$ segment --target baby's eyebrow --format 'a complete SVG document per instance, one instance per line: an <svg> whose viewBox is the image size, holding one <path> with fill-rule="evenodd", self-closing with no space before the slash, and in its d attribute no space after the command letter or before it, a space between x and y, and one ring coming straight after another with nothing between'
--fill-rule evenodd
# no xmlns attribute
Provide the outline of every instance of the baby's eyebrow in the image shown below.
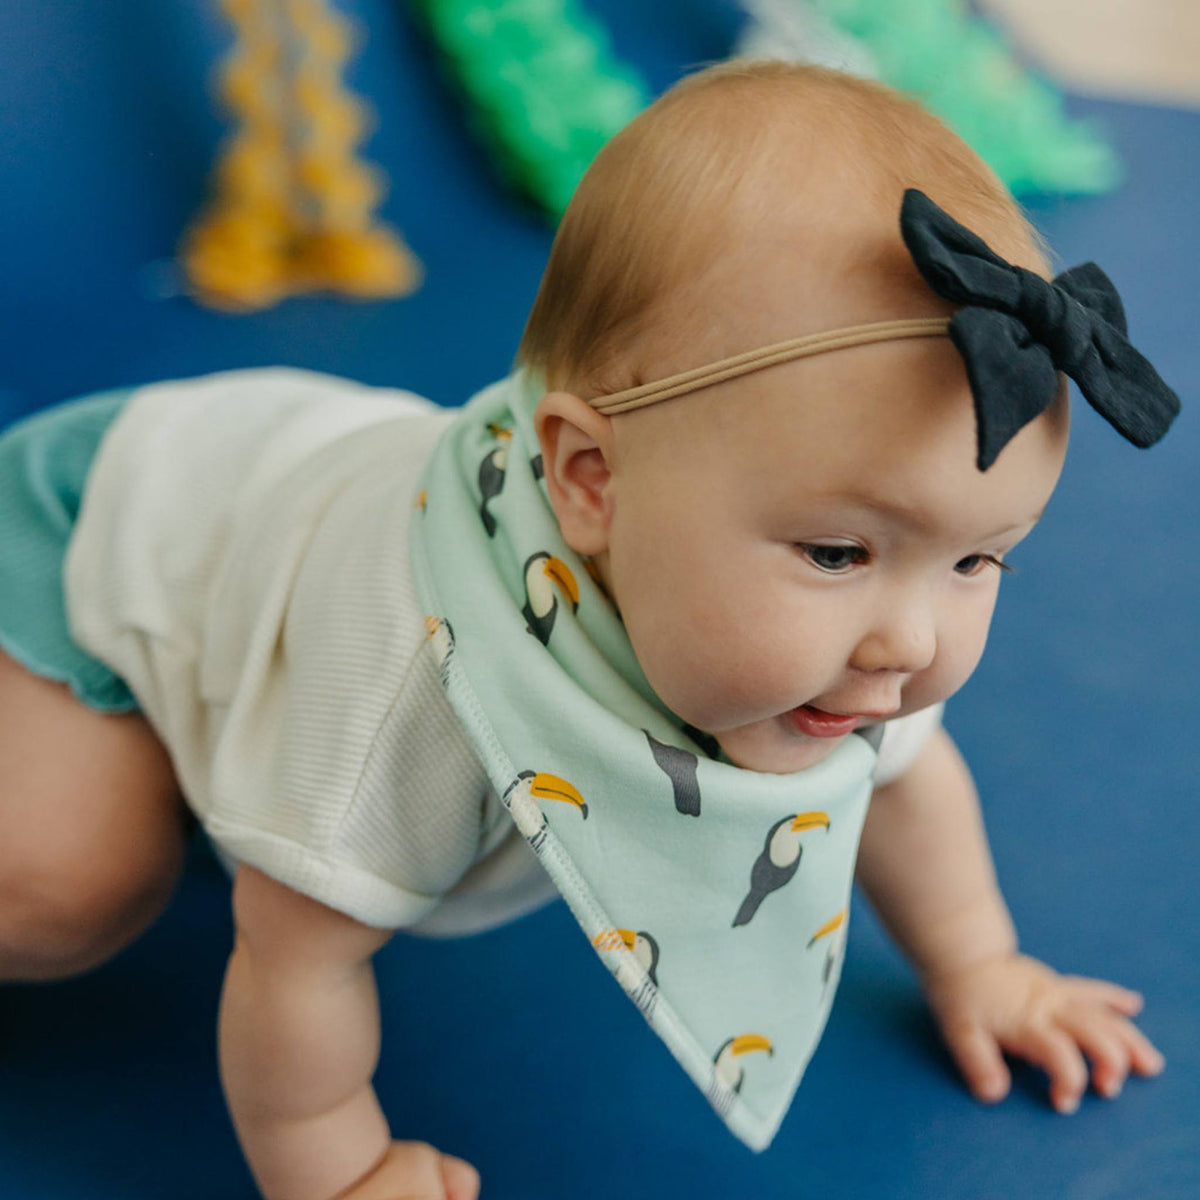
<svg viewBox="0 0 1200 1200"><path fill-rule="evenodd" d="M888 499L869 493L855 491L843 493L840 499L845 502L894 519L915 530L922 531L930 529L936 522L930 520L928 513L916 505L910 505L898 500ZM1045 510L1045 505L1024 522L1018 522L984 536L997 537L1035 526L1041 519Z"/></svg>

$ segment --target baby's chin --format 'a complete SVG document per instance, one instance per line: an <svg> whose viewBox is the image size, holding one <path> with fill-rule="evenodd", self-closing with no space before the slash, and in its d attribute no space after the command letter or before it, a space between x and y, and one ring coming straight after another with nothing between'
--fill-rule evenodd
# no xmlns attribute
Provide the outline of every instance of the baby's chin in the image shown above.
<svg viewBox="0 0 1200 1200"><path fill-rule="evenodd" d="M827 758L849 735L831 738L805 736L784 725L783 718L774 718L714 734L725 756L738 767L763 773L788 774L813 766Z"/></svg>

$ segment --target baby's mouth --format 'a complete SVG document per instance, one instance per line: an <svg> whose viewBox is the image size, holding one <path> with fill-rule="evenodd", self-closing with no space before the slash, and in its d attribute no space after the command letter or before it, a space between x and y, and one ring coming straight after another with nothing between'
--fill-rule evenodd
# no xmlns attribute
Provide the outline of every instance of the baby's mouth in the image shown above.
<svg viewBox="0 0 1200 1200"><path fill-rule="evenodd" d="M829 738L842 737L852 732L865 718L860 715L831 713L810 705L805 705L787 712L786 717L797 731L810 737Z"/></svg>

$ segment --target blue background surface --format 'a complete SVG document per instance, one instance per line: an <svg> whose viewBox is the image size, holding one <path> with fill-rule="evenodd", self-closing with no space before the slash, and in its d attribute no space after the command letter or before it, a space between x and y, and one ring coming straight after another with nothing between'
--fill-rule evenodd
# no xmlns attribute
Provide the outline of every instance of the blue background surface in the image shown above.
<svg viewBox="0 0 1200 1200"><path fill-rule="evenodd" d="M1064 264L1096 257L1124 293L1135 340L1183 396L1186 409L1166 443L1142 455L1080 405L1065 477L1040 529L1016 555L984 663L947 718L979 780L1002 883L1028 950L1064 970L1115 978L1146 991L1144 1026L1169 1059L1160 1080L1131 1081L1116 1104L1091 1097L1071 1119L1051 1112L1037 1071L1021 1069L1011 1098L994 1110L973 1103L939 1045L912 977L863 904L857 907L841 991L825 1038L773 1148L756 1157L726 1134L557 905L492 934L448 944L397 938L377 959L386 1020L378 1088L398 1135L427 1139L481 1167L486 1200L586 1200L671 1194L702 1198L929 1197L1180 1200L1200 1195L1200 918L1197 900L1194 712L1200 555L1198 388L1200 113L1074 100L1071 111L1101 119L1128 166L1129 183L1113 197L1039 202L1030 209ZM76 393L225 368L283 362L408 387L451 405L507 369L550 242L548 226L499 187L402 3L345 0L371 33L349 76L379 114L366 152L393 180L383 214L401 228L428 271L424 287L410 299L366 306L307 298L249 318L208 312L171 293L173 245L200 203L223 125L206 96L207 79L229 36L206 0L36 0L0 8L0 422ZM221 1103L214 1054L215 1009L230 936L227 879L198 844L176 903L151 934L104 969L71 984L0 989L0 1196L32 1200L239 1200L254 1194ZM740 20L732 0L591 0L622 53L660 91L690 66L726 55Z"/></svg>

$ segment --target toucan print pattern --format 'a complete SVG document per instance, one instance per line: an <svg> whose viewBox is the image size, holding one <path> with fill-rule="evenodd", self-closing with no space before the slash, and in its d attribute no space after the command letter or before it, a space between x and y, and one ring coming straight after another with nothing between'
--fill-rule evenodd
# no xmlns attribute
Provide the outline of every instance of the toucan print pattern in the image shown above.
<svg viewBox="0 0 1200 1200"><path fill-rule="evenodd" d="M512 429L490 423L489 430L497 443L485 456L479 466L478 481L481 498L479 512L488 536L495 536L496 522L489 510L489 502L503 490L507 467L508 451L512 436Z"/></svg>
<svg viewBox="0 0 1200 1200"><path fill-rule="evenodd" d="M522 614L525 618L528 632L534 635L544 645L548 644L560 606L560 598L570 605L572 614L577 610L579 602L579 585L569 566L560 558L546 551L538 551L529 557L524 566L525 598Z"/></svg>
<svg viewBox="0 0 1200 1200"><path fill-rule="evenodd" d="M607 963L620 984L642 1013L649 1019L652 1014L658 991L657 974L660 952L657 940L647 931L634 931L623 929L606 929L592 938L593 947L604 957L607 953L612 956Z"/></svg>
<svg viewBox="0 0 1200 1200"><path fill-rule="evenodd" d="M820 943L827 946L822 968L822 989L828 989L836 977L835 973L840 967L846 940L846 921L848 917L848 909L842 909L816 931L810 939L808 945L810 951Z"/></svg>
<svg viewBox="0 0 1200 1200"><path fill-rule="evenodd" d="M697 756L689 751L660 741L647 731L643 731L649 744L654 760L670 781L676 810L682 814L699 817L701 809L701 798L697 775Z"/></svg>
<svg viewBox="0 0 1200 1200"><path fill-rule="evenodd" d="M445 687L448 680L448 664L454 650L454 639L452 627L447 619L429 615L424 620L427 639L435 656L441 681Z"/></svg>
<svg viewBox="0 0 1200 1200"><path fill-rule="evenodd" d="M758 1033L745 1033L727 1039L721 1046L714 1057L714 1085L710 1099L718 1108L729 1103L731 1097L740 1093L745 1080L746 1064L743 1057L753 1052L763 1052L773 1055L773 1047L769 1039Z"/></svg>
<svg viewBox="0 0 1200 1200"><path fill-rule="evenodd" d="M732 1131L757 1150L770 1143L821 1035L841 972L856 851L870 793L877 746L864 737L846 737L820 765L785 777L745 771L724 760L709 735L683 725L649 688L618 615L589 566L565 544L549 504L530 417L541 393L533 379L519 373L473 397L444 437L426 470L411 526L413 574L426 617L427 643L455 712L509 815L563 895L595 953Z"/></svg>
<svg viewBox="0 0 1200 1200"><path fill-rule="evenodd" d="M529 842L536 854L541 852L548 826L541 804L544 799L574 805L583 820L588 817L588 807L580 792L568 781L552 774L527 771L521 772L505 791L501 797L519 831Z"/></svg>
<svg viewBox="0 0 1200 1200"><path fill-rule="evenodd" d="M814 829L829 830L830 820L825 812L807 812L787 816L773 824L767 834L763 849L751 867L750 888L733 921L734 927L749 924L767 896L788 884L797 873L803 852L802 835Z"/></svg>

